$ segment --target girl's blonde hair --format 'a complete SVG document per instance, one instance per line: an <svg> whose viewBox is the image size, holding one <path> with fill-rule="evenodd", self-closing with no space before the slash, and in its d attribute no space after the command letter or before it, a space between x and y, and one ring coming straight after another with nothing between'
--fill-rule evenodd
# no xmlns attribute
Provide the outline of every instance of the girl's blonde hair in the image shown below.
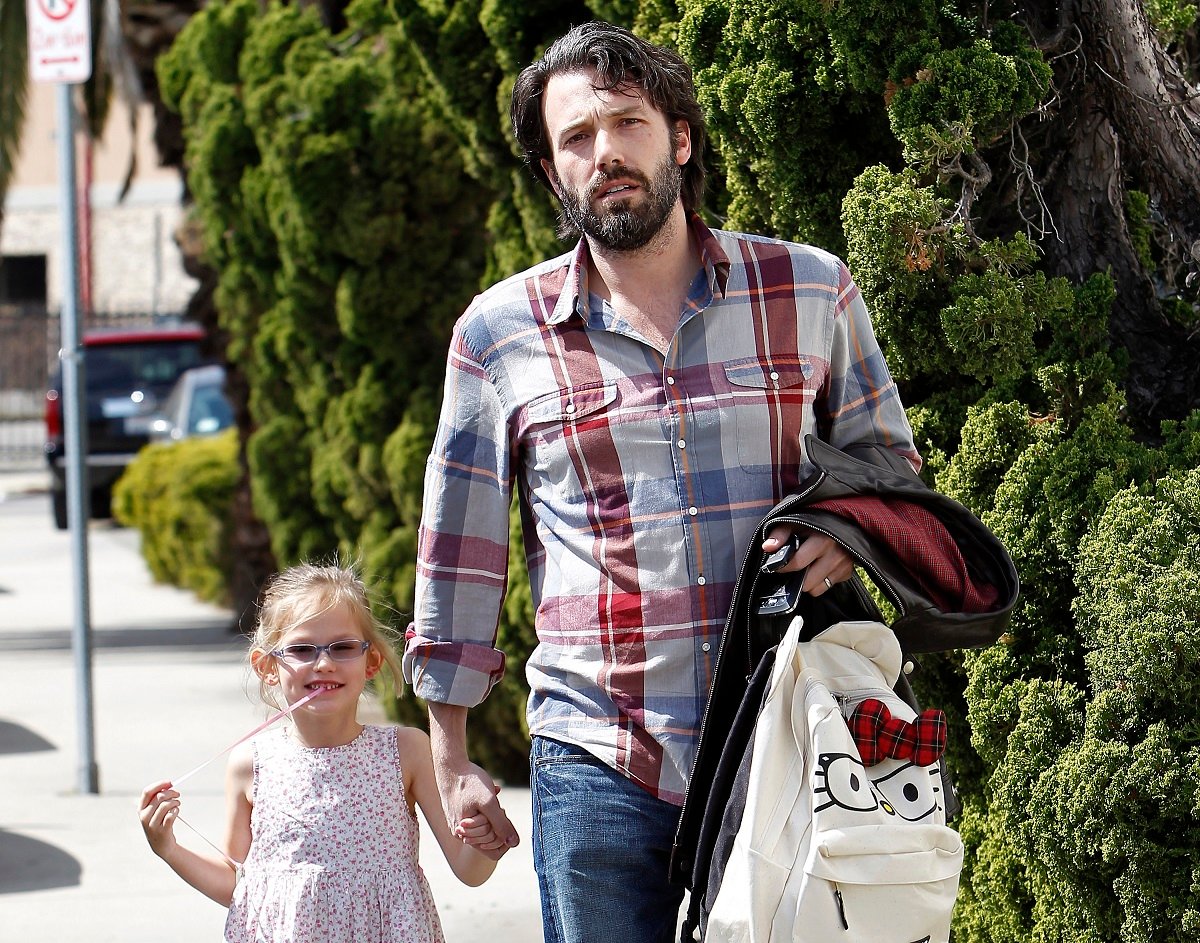
<svg viewBox="0 0 1200 943"><path fill-rule="evenodd" d="M287 632L311 618L340 605L344 607L365 640L380 653L395 686L401 677L399 661L390 639L390 630L374 614L368 589L352 565L318 565L305 563L286 568L271 578L262 595L256 629L251 640L250 651L269 653L275 650ZM275 705L275 690L260 674L259 693L265 703Z"/></svg>

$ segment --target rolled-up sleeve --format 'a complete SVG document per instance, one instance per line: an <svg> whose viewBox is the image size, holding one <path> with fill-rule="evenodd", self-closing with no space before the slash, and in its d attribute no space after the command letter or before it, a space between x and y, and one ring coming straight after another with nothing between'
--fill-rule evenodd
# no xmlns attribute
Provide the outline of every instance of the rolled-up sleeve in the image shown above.
<svg viewBox="0 0 1200 943"><path fill-rule="evenodd" d="M506 591L512 466L506 417L500 399L467 337L472 311L468 311L455 330L448 358L443 403L436 437L426 467L422 516L418 540L414 621L407 634L403 662L404 676L418 696L428 700L471 707L482 701L503 675L505 656L495 646L501 604Z"/></svg>
<svg viewBox="0 0 1200 943"><path fill-rule="evenodd" d="M484 699L494 685L504 676L505 654L488 645L459 642L443 641L418 634L413 627L407 632L403 667L406 678L418 695L429 701L458 704L471 708Z"/></svg>

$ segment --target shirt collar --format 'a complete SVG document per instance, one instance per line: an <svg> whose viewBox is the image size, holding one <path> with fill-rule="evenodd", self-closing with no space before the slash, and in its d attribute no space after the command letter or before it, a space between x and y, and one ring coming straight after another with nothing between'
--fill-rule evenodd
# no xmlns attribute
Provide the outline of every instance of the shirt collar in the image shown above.
<svg viewBox="0 0 1200 943"><path fill-rule="evenodd" d="M586 238L581 238L569 260L563 291L560 295L548 320L549 325L565 322L573 313L586 321L588 314L588 263L590 255ZM730 270L730 260L714 234L703 222L697 213L689 218L689 226L698 246L709 284L714 294L718 292L724 297Z"/></svg>

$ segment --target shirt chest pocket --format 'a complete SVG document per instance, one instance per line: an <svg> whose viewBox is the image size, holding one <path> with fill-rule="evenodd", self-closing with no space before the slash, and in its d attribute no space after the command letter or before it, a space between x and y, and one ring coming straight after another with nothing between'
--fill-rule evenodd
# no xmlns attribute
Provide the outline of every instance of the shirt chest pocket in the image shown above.
<svg viewBox="0 0 1200 943"><path fill-rule="evenodd" d="M802 460L801 443L805 434L815 431L815 418L813 408L815 397L814 376L816 372L812 363L802 358L789 363L779 363L750 358L728 362L724 366L729 407L734 420L737 453L741 467L750 473L773 474L780 468L797 468Z"/></svg>
<svg viewBox="0 0 1200 943"><path fill-rule="evenodd" d="M534 431L547 431L539 428L549 424L578 423L607 409L616 399L616 384L606 384L595 386L555 391L532 400L528 407L528 421Z"/></svg>
<svg viewBox="0 0 1200 943"><path fill-rule="evenodd" d="M613 411L617 403L616 384L599 384L582 388L560 389L538 397L529 403L526 412L526 424L523 436L527 478L535 493L555 505L559 513L568 515L579 499L598 500L615 492L624 493L625 481L613 436Z"/></svg>

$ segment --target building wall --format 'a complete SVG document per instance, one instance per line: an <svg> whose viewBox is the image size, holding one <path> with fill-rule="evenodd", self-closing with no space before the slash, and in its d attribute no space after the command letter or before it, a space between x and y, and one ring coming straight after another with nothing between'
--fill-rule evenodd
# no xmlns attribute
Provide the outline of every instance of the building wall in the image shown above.
<svg viewBox="0 0 1200 943"><path fill-rule="evenodd" d="M196 288L196 281L185 273L174 233L182 219L182 184L177 170L159 167L152 140L153 116L148 105L139 109L136 134L130 128L130 112L115 99L103 140L93 145L91 200L91 310L97 314L127 312L170 314L180 313ZM61 308L63 288L61 218L58 173L57 85L33 84L30 89L25 130L0 225L0 256L43 255L47 258L47 304L51 311ZM136 170L130 190L119 203L117 197L128 170L131 155L136 156ZM82 146L77 148L77 171L82 181L86 159Z"/></svg>

